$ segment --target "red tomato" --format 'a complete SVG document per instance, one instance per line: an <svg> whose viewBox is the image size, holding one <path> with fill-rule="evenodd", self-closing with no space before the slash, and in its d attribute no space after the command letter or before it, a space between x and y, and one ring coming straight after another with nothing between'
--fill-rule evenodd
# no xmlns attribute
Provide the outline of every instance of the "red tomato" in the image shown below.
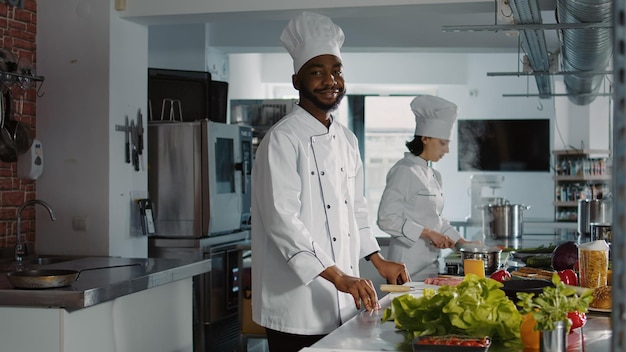
<svg viewBox="0 0 626 352"><path fill-rule="evenodd" d="M490 275L490 278L500 282L502 282L511 278L511 274L505 269L499 269Z"/></svg>
<svg viewBox="0 0 626 352"><path fill-rule="evenodd" d="M579 311L575 311L573 312L569 312L568 314L568 318L572 321L572 325L570 329L570 333L572 333L573 329L579 328L585 325L587 318L585 313L577 312Z"/></svg>
<svg viewBox="0 0 626 352"><path fill-rule="evenodd" d="M566 269L557 272L561 280L564 284L576 286L578 285L578 278L576 272L571 269Z"/></svg>

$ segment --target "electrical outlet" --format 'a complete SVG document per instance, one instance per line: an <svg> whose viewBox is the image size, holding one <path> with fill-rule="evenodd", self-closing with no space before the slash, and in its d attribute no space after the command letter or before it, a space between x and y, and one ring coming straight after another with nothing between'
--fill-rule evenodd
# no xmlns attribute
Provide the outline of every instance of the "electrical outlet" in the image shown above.
<svg viewBox="0 0 626 352"><path fill-rule="evenodd" d="M74 216L72 219L72 228L74 231L83 232L87 231L88 223L88 218L83 216Z"/></svg>

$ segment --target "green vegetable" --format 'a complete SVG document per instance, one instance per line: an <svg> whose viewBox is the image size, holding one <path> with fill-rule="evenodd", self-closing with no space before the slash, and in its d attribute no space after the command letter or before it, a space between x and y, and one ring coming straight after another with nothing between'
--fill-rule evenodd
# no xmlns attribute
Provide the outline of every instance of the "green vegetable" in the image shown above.
<svg viewBox="0 0 626 352"><path fill-rule="evenodd" d="M384 311L383 322L393 320L397 329L406 331L409 339L425 335L461 335L477 337L489 336L494 341L520 340L519 328L521 321L521 315L513 303L500 288L503 284L488 278L480 278L472 274L468 274L462 283L456 286L442 286L436 291L432 289L425 289L422 297L417 298L409 294L397 297L392 300L391 306Z"/></svg>
<svg viewBox="0 0 626 352"><path fill-rule="evenodd" d="M593 299L592 290L588 289L584 291L582 295L578 296L575 289L567 286L561 282L560 277L555 273L552 277L552 281L555 287L545 287L541 293L535 297L535 293L518 292L517 297L519 300L517 304L521 309L521 313L524 314L532 312L534 318L537 322L534 330L553 330L555 322L565 321L569 330L571 322L567 317L568 313L574 311L585 313L589 304Z"/></svg>
<svg viewBox="0 0 626 352"><path fill-rule="evenodd" d="M551 257L545 256L530 256L525 258L525 262L528 266L536 268L540 268L551 267L552 263L552 261Z"/></svg>

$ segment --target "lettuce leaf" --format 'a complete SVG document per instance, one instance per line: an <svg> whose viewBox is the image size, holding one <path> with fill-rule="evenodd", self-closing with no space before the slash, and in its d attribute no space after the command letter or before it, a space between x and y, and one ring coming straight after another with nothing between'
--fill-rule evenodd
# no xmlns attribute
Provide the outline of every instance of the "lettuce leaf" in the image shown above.
<svg viewBox="0 0 626 352"><path fill-rule="evenodd" d="M501 341L516 340L520 338L519 328L521 321L521 315L514 304L500 288L502 284L494 280L480 277L468 273L462 283L456 286L442 286L436 291L432 289L425 289L422 297L416 297L408 294L397 297L392 300L390 307L386 309L383 315L383 321L394 321L396 328L407 332L410 339L425 335L461 335L477 337L489 336L493 341Z"/></svg>

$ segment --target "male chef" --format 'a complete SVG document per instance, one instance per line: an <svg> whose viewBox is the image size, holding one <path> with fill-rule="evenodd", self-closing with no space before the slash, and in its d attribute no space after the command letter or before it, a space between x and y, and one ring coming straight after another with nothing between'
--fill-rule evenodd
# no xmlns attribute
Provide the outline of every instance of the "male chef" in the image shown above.
<svg viewBox="0 0 626 352"><path fill-rule="evenodd" d="M290 21L279 38L293 59L294 71L291 84L299 93L298 105L270 129L259 145L252 173L252 294L253 320L266 328L268 343L271 352L296 351L311 345L357 314L360 309L371 311L379 308L376 292L370 280L359 277L359 259L366 257L388 282L401 284L410 280L405 265L385 260L379 253L380 248L369 225L366 201L363 194L363 168L356 137L351 131L337 122L331 114L337 107L345 94L340 48L344 40L344 32L327 17L307 11Z"/></svg>

